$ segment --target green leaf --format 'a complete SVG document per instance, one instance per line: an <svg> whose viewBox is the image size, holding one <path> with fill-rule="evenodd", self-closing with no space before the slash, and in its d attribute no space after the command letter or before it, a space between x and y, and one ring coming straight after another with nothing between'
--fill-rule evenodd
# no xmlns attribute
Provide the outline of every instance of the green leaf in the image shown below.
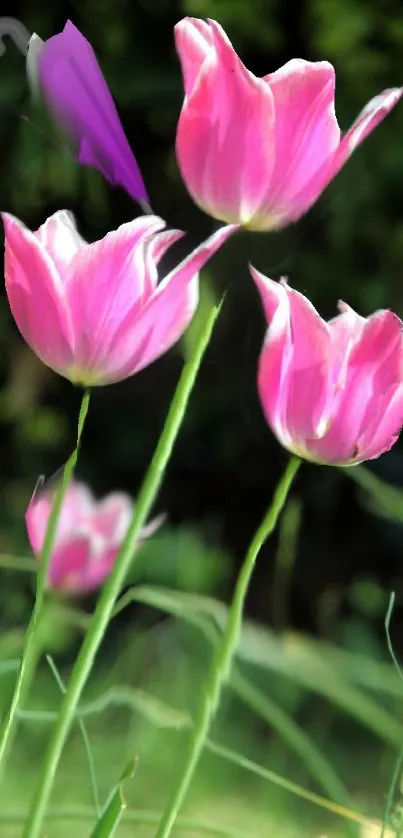
<svg viewBox="0 0 403 838"><path fill-rule="evenodd" d="M319 695L332 703L394 748L399 748L403 740L403 726L361 689L348 682L343 673L334 664L330 645L328 655L316 649L309 639L295 634L276 635L250 621L245 621L238 650L238 659L260 668L280 673L302 688ZM227 606L213 598L162 589L140 586L125 594L117 604L115 614L119 612L130 600L144 603L167 612L203 630L207 638L211 640L209 620L222 632L227 616Z"/></svg>
<svg viewBox="0 0 403 838"><path fill-rule="evenodd" d="M86 754L89 769L91 785L93 796L96 816L98 816L100 810L99 801L98 785L97 782L94 762L88 734L83 720L80 717L78 723L82 737ZM66 691L66 686L51 655L46 655L46 659L62 695L65 695Z"/></svg>
<svg viewBox="0 0 403 838"><path fill-rule="evenodd" d="M81 719L103 712L111 707L123 707L128 706L140 714L156 727L163 729L172 729L177 730L188 728L191 724L191 719L188 714L166 704L159 699L143 690L126 686L114 686L90 702L79 706L74 717ZM49 710L21 709L19 713L20 721L45 723L55 721L58 716L58 710Z"/></svg>
<svg viewBox="0 0 403 838"><path fill-rule="evenodd" d="M126 780L133 778L136 766L136 760L132 759L128 764L124 770L117 785L113 790L104 809L91 834L91 838L112 838L122 818L126 804L123 793L123 787Z"/></svg>
<svg viewBox="0 0 403 838"><path fill-rule="evenodd" d="M367 506L372 513L395 523L403 524L403 489L389 484L374 474L366 467L359 465L357 466L344 469L344 473L360 486L364 491L363 495Z"/></svg>

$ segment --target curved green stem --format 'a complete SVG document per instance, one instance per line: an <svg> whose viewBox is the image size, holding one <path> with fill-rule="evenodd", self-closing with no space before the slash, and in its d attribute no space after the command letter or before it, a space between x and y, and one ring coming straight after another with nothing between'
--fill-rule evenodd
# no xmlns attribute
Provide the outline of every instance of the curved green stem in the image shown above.
<svg viewBox="0 0 403 838"><path fill-rule="evenodd" d="M233 599L229 609L227 623L213 658L210 672L196 713L195 724L185 765L176 788L163 814L156 833L156 838L168 838L188 790L208 735L211 723L219 704L222 689L230 674L231 666L241 633L244 605L249 585L258 555L263 544L274 530L285 503L293 481L301 461L295 457L291 457L281 480L276 489L273 500L250 545L238 578Z"/></svg>
<svg viewBox="0 0 403 838"><path fill-rule="evenodd" d="M135 513L130 524L128 532L114 565L113 569L103 589L91 620L90 625L72 672L65 696L62 702L58 719L51 737L28 821L23 834L23 838L35 838L39 836L53 782L64 744L68 735L82 692L92 668L94 660L112 615L115 603L134 555L141 530L144 525L153 505L182 423L201 362L209 341L212 330L220 309L220 305L209 310L198 336L193 357L185 364L160 437L156 449L139 494Z"/></svg>
<svg viewBox="0 0 403 838"><path fill-rule="evenodd" d="M9 752L12 745L18 722L18 715L32 682L40 655L39 625L45 601L46 583L58 522L66 492L68 488L78 457L78 452L85 421L88 411L90 395L87 390L83 396L79 414L76 446L64 467L62 478L57 490L48 523L43 546L39 559L35 602L33 610L26 632L21 661L17 676L11 703L3 721L0 732L0 774L4 766Z"/></svg>

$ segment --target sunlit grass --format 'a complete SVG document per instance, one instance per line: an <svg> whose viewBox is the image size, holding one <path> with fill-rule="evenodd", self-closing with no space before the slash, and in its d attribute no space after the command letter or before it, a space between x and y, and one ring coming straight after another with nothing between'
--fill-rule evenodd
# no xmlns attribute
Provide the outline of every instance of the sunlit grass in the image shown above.
<svg viewBox="0 0 403 838"><path fill-rule="evenodd" d="M364 636L361 649L354 640L354 652L287 631L276 633L247 620L243 629L237 660L216 722L174 834L188 836L311 838L350 836L377 837L396 755L403 738L400 679L382 644L373 655L374 637ZM101 810L130 760L135 762L134 777L124 782L123 794L127 807L116 835L152 836L182 760L197 696L215 643L226 618L226 607L209 594L225 571L227 560L216 549L207 547L195 533L167 529L144 546L133 582L141 582L123 596L94 672L80 705L80 717L85 726ZM30 696L20 716L19 731L0 794L0 837L20 836L43 757L47 737L61 701L60 688L44 657ZM77 719L67 743L53 791L43 836L89 836L97 819L86 745ZM55 599L44 626L45 647L56 663L59 676L67 683L73 657L89 619L80 604ZM21 624L3 632L0 645L0 696L3 707L9 699L23 640L23 616ZM23 574L36 568L25 559L19 565ZM187 577L183 570L190 554L193 560Z"/></svg>
<svg viewBox="0 0 403 838"><path fill-rule="evenodd" d="M103 805L130 758L136 763L134 778L125 782L126 818L119 827L118 835L151 836L182 756L190 717L210 647L195 630L172 620L163 620L147 631L136 621L131 629L119 631L115 654L107 649L108 666L103 663L96 671L81 705L88 710L83 716L90 743L100 800ZM175 835L215 834L227 838L238 838L242 835L286 837L353 835L351 829L361 830L361 826L323 809L206 750ZM327 706L303 688L266 675L241 668L251 683L273 696L290 716L315 738L318 746L351 787L353 810L373 819L380 816L392 756L386 744L367 735L363 729L331 704ZM17 744L6 775L0 799L0 836L20 836L21 826L41 762L49 723L61 697L51 672L43 664L21 723ZM309 793L322 793L292 749L229 690L211 740L298 784ZM66 747L52 797L50 815L44 834L62 838L69 835L88 836L96 819L84 742L77 723ZM335 653L335 664L341 686L346 685L345 671L349 656ZM319 655L321 647L296 638L306 660L307 648ZM371 667L375 671L378 664L363 657L363 680ZM349 729L354 745L350 750L344 734L342 748L338 737ZM387 671L393 681L393 668L380 663L380 674ZM48 714L50 719L35 720L34 711ZM4 687L13 675L6 673L1 677ZM141 700L131 701L130 695L140 696ZM68 674L68 667L62 671L64 679ZM7 817L20 821L7 823ZM154 699L147 706L147 695Z"/></svg>

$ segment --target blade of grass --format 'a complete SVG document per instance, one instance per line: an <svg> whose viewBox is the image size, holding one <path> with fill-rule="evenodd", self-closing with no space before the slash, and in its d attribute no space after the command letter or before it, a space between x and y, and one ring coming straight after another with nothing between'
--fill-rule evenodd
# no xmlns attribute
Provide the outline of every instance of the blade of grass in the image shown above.
<svg viewBox="0 0 403 838"><path fill-rule="evenodd" d="M219 838L245 838L245 833L218 823L214 821L202 821L187 817L177 818L176 829L219 836ZM94 814L92 809L83 808L67 809L48 810L43 819L47 822L74 821L88 822L93 820ZM150 810L141 810L131 811L126 809L123 813L123 821L140 825L157 825L161 813ZM0 824L5 825L23 824L26 820L27 814L13 813L0 813Z"/></svg>
<svg viewBox="0 0 403 838"><path fill-rule="evenodd" d="M353 806L353 801L330 763L311 739L282 709L265 694L255 687L234 668L229 685L236 695L278 733L284 740L302 759L311 775L326 794L336 802L349 807ZM143 691L132 687L119 686L111 688L92 701L77 708L76 718L82 719L104 712L112 707L125 707L140 714L152 724L163 729L184 730L192 726L192 720L188 714L171 707ZM56 720L58 711L26 709L20 712L21 721L43 723L50 723Z"/></svg>
<svg viewBox="0 0 403 838"><path fill-rule="evenodd" d="M140 689L124 686L114 686L89 703L78 706L74 718L83 719L104 712L112 707L127 707L139 713L152 724L162 729L182 729L190 727L192 723L191 717L186 713L169 706L160 700ZM29 709L20 711L21 721L31 722L48 723L55 721L58 715L58 710L42 710Z"/></svg>
<svg viewBox="0 0 403 838"><path fill-rule="evenodd" d="M35 601L31 617L26 632L21 662L18 672L10 706L1 725L0 736L0 777L13 742L18 721L18 712L24 701L35 673L42 647L39 639L41 614L45 603L46 584L49 566L59 518L65 495L77 462L80 443L89 406L90 395L87 390L83 395L78 419L77 440L75 448L64 467L62 479L57 489L51 511L39 560Z"/></svg>
<svg viewBox="0 0 403 838"><path fill-rule="evenodd" d="M285 508L282 518L279 524L279 532L278 545L275 557L271 602L272 604L273 624L276 629L285 629L288 621L288 595L291 577L295 562L298 538L302 515L302 504L299 498L291 497Z"/></svg>
<svg viewBox="0 0 403 838"><path fill-rule="evenodd" d="M380 838L384 838L386 829L389 822L398 785L403 769L403 746L396 761L383 813ZM385 618L385 631L387 642L387 646L391 657L397 672L401 680L403 680L403 674L393 648L390 631L390 627L395 603L395 592L391 592L387 612Z"/></svg>
<svg viewBox="0 0 403 838"><path fill-rule="evenodd" d="M368 496L368 505L371 512L377 515L399 524L403 524L403 488L392 485L378 477L369 469L361 464L351 469L344 469L343 473L350 478L363 489Z"/></svg>
<svg viewBox="0 0 403 838"><path fill-rule="evenodd" d="M301 786L258 764L230 749L224 748L210 739L206 743L206 749L244 769L249 770L267 780L289 792L337 815L352 821L369 823L369 819L350 808L306 790ZM93 712L99 712L106 707L107 699L115 706L127 706L137 711L143 709L145 705L145 698L140 709L132 689L126 688L117 690L115 695L112 695L112 690L100 697L98 701L82 707L79 714L88 715ZM166 705L164 713L167 723L166 727L172 727L171 716L175 716L177 720L176 726L178 730L188 728L191 723L187 715ZM41 722L50 722L57 716L57 711L24 711L24 717L28 720L35 720ZM0 815L0 823L4 822ZM150 696L152 702L154 697ZM145 714L149 720L150 716ZM162 708L162 702L159 702Z"/></svg>
<svg viewBox="0 0 403 838"><path fill-rule="evenodd" d="M353 800L330 762L313 741L281 707L273 701L246 678L241 673L237 667L233 666L229 681L229 686L235 694L277 732L280 737L293 749L304 762L307 769L326 794L340 804L349 807L353 806ZM193 615L192 624L201 630L207 640L213 644L217 644L217 631L211 623L203 620L197 615Z"/></svg>
<svg viewBox="0 0 403 838"><path fill-rule="evenodd" d="M86 755L94 804L95 812L98 819L100 815L101 806L100 808L98 786L94 762L88 734L83 719L79 715L78 720L78 724L83 741ZM46 659L49 666L62 695L66 694L66 686L51 655L46 655Z"/></svg>
<svg viewBox="0 0 403 838"><path fill-rule="evenodd" d="M281 670L288 665L281 661L284 656L284 647L286 646L287 655L299 655L299 648L317 662L325 661L328 666L329 660L340 677L348 683L352 683L368 691L398 699L401 697L401 683L394 667L385 662L369 658L362 654L338 647L331 643L296 634L287 633L283 634L275 634L265 627L265 632L273 663L273 668ZM91 616L61 602L58 606L64 618L69 625L82 631L87 631ZM133 601L132 588L119 601L115 614ZM254 632L259 630L247 619L244 624L244 633L251 626ZM221 625L220 619L214 619L214 604L209 615L212 622ZM222 602L216 605L222 608Z"/></svg>
<svg viewBox="0 0 403 838"><path fill-rule="evenodd" d="M124 811L127 805L123 794L124 783L135 776L136 760L132 759L125 768L116 787L113 790L101 815L98 817L98 821L91 833L90 838L113 838L122 819Z"/></svg>
<svg viewBox="0 0 403 838"><path fill-rule="evenodd" d="M256 763L244 756L237 753L226 747L208 740L208 750L220 757L252 773L277 785L301 798L348 820L363 824L368 824L369 820L363 815L326 799L301 787L297 784Z"/></svg>
<svg viewBox="0 0 403 838"><path fill-rule="evenodd" d="M331 763L301 727L276 703L265 693L260 690L239 672L236 668L230 680L230 686L236 695L262 718L270 727L274 729L290 748L296 752L304 763L309 772L326 794L339 803L350 807L354 804L352 799Z"/></svg>
<svg viewBox="0 0 403 838"><path fill-rule="evenodd" d="M216 646L199 696L194 718L194 723L190 736L182 770L169 798L156 831L155 838L169 838L178 815L189 790L214 718L220 704L222 693L229 679L242 631L246 598L257 559L264 544L276 528L293 483L302 461L297 457L291 456L277 485L271 502L249 545L238 575L224 628Z"/></svg>
<svg viewBox="0 0 403 838"><path fill-rule="evenodd" d="M292 635L287 635L280 639L270 635L265 630L246 621L243 627L237 653L239 659L262 669L279 672L306 690L318 694L338 707L376 735L383 741L395 748L399 748L403 740L403 726L366 694L350 684L334 669L331 659L326 661L323 657L311 655L311 647ZM225 622L226 606L212 598L148 586L140 586L125 594L118 603L114 613L118 613L131 601L141 602L168 613L186 622L194 623L194 615L199 614L211 620L221 631Z"/></svg>

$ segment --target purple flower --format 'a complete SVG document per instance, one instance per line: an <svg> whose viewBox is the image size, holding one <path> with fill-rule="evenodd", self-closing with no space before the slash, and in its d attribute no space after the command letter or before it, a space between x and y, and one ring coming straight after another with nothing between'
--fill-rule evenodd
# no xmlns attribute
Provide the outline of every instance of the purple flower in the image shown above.
<svg viewBox="0 0 403 838"><path fill-rule="evenodd" d="M62 32L43 42L34 32L29 42L27 57L27 71L32 90L36 96L41 95L55 120L60 124L74 142L79 163L97 168L111 184L122 186L133 199L148 206L148 197L138 165L123 130L114 101L103 76L91 45L69 19Z"/></svg>

